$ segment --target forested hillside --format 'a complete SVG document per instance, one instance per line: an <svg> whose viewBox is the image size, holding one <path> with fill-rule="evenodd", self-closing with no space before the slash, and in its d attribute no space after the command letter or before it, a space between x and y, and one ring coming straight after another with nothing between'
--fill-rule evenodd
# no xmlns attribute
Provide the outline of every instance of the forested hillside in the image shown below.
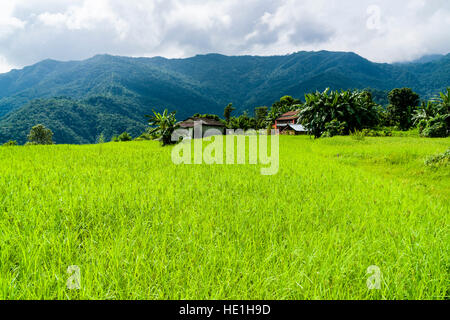
<svg viewBox="0 0 450 320"><path fill-rule="evenodd" d="M231 57L215 54L201 55L186 59L144 58L134 58L100 55L84 61L61 62L46 60L32 66L0 75L0 143L13 138L23 143L31 126L41 122L54 131L56 143L93 143L102 132L108 138L125 130L135 135L139 134L145 127L145 116L153 109L160 111L164 108L177 111L177 118L181 120L196 113L207 113L222 114L225 106L232 101L238 113L264 105L270 105L284 95L290 95L302 99L305 93L326 88L337 89L357 89L372 88L376 100L380 103L387 102L382 93L397 87L410 87L424 98L429 98L450 84L450 55L415 63L394 65L373 63L353 53L320 51L322 52L301 52L289 55L268 57L246 56Z"/></svg>
<svg viewBox="0 0 450 320"><path fill-rule="evenodd" d="M132 100L106 98L100 96L82 100L75 100L68 98L36 99L8 115L1 121L0 132L0 137L4 137L3 140L16 140L21 144L25 143L30 128L37 124L44 124L54 132L54 142L58 144L86 144L95 142L100 136L109 137L122 132L128 132L134 136L141 134L146 127L141 118L137 118L139 114L139 105L133 104Z"/></svg>

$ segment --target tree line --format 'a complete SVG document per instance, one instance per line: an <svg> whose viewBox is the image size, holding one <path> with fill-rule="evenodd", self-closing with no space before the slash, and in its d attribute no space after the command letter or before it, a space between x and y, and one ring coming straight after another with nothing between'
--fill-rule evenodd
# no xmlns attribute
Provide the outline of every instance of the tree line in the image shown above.
<svg viewBox="0 0 450 320"><path fill-rule="evenodd" d="M316 138L346 135L361 131L368 135L389 135L390 129L406 131L416 127L422 137L448 137L450 133L450 87L445 91L429 101L421 101L420 96L409 88L401 88L390 91L387 97L389 104L385 107L375 103L370 90L324 91L306 94L303 102L290 96L284 96L270 107L264 106L255 108L253 115L246 111L238 116L232 116L235 109L231 103L226 106L222 118L216 115L204 114L206 115L195 114L194 117L205 118L211 118L222 122L226 128L247 130L271 129L277 119L283 114L290 111L298 111L298 124L302 124L312 136ZM163 145L171 144L171 135L178 127L176 113L166 110L162 113L155 112L148 117L149 129L134 140L162 140ZM53 131L40 124L31 129L27 145L46 145L53 144ZM129 133L125 132L121 134L113 136L112 141L116 142L133 140ZM4 146L18 145L16 141L8 141ZM106 138L102 135L96 140L100 143L104 143Z"/></svg>
<svg viewBox="0 0 450 320"><path fill-rule="evenodd" d="M305 96L306 101L299 109L299 122L305 126L315 138L326 137L337 135L347 135L353 132L364 130L376 134L386 128L393 128L397 130L406 131L417 127L421 136L426 137L448 137L450 128L450 88L447 88L446 93L441 92L439 96L429 101L420 101L420 96L409 88L393 89L388 95L389 106L385 107L375 104L370 92L357 90L316 92Z"/></svg>
<svg viewBox="0 0 450 320"><path fill-rule="evenodd" d="M448 137L450 133L450 88L443 92L437 97L429 101L421 101L419 95L409 88L399 88L388 92L387 99L389 103L386 107L375 103L370 90L358 90L336 91L326 90L305 95L305 103L290 96L284 96L269 108L265 106L255 108L253 117L246 112L239 116L235 117L231 114L236 110L231 103L225 107L222 120L216 115L193 115L197 117L211 118L222 121L225 126L230 129L271 129L277 119L283 114L290 111L298 111L298 124L302 124L314 138L329 137L359 133L364 135L383 136L391 135L391 129L405 131L418 127L421 137ZM166 109L163 114L155 112L153 116L149 116L152 129L150 133L154 138L161 137L163 145L170 144L171 135L177 127L175 112L169 113Z"/></svg>

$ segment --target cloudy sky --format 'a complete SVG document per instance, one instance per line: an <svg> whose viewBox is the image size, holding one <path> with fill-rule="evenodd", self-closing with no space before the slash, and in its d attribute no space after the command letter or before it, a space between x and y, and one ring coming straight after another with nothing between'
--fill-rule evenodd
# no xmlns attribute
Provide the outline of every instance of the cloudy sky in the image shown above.
<svg viewBox="0 0 450 320"><path fill-rule="evenodd" d="M100 53L133 56L185 57L212 52L233 55L251 54L256 55L286 54L303 50L318 50L353 51L373 61L388 62L411 60L427 54L450 52L450 1L444 0L212 0L0 0L0 72L29 65L48 58L60 60L81 60Z"/></svg>

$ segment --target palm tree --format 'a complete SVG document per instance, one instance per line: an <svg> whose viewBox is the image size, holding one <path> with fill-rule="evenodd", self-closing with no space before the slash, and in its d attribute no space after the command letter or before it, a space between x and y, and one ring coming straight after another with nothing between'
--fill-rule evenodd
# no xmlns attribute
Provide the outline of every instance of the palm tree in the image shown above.
<svg viewBox="0 0 450 320"><path fill-rule="evenodd" d="M161 114L153 111L154 115L151 116L147 115L146 116L149 120L149 124L152 128L149 132L150 135L156 135L161 138L162 146L168 145L173 143L172 139L172 135L177 128L178 128L177 121L175 117L176 112L169 113L167 109Z"/></svg>

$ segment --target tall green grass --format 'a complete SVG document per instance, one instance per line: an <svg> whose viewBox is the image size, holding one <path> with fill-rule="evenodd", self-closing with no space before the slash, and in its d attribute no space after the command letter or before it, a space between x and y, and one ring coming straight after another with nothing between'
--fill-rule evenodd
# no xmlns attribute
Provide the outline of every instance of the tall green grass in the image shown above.
<svg viewBox="0 0 450 320"><path fill-rule="evenodd" d="M423 163L431 155L444 152L450 146L450 139L388 138L367 138L360 142L347 137L315 140L304 137L280 137L280 172L274 176L262 176L258 165L172 165L171 147L161 148L157 142L114 143L84 146L43 146L0 148L0 299L444 299L449 297L449 209L450 167L430 168ZM368 290L366 269L374 264L382 271L381 290ZM78 265L81 271L81 290L67 290L67 267Z"/></svg>

